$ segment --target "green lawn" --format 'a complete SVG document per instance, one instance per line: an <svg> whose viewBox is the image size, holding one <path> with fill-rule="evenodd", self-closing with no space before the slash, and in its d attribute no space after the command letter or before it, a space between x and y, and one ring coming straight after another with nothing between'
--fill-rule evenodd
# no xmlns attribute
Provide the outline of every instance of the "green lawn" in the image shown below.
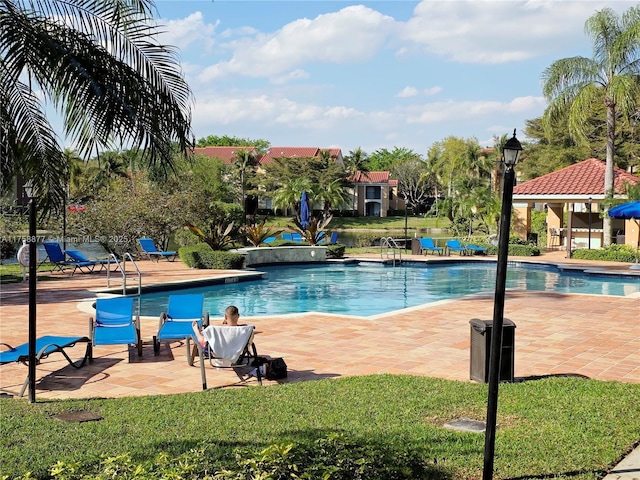
<svg viewBox="0 0 640 480"><path fill-rule="evenodd" d="M0 265L0 284L23 282L23 270L21 266L15 262L11 264L6 264ZM38 268L39 273L38 277L38 281L55 279L58 278L45 275L42 275L42 272L52 271L54 267L52 264L44 264ZM27 273L27 279L28 277L28 271Z"/></svg>
<svg viewBox="0 0 640 480"><path fill-rule="evenodd" d="M249 462L255 469L266 463L276 463L281 470L296 465L301 475L304 464L335 462L343 469L350 458L363 468L369 462L383 463L413 471L404 475L332 476L327 478L441 478L460 479L481 478L485 435L444 429L443 424L457 418L485 419L487 385L410 376L379 375L303 382L273 386L215 390L179 395L132 398L28 402L9 399L0 400L0 430L3 447L0 451L1 473L11 478L29 471L43 479L55 462L78 462L77 471L90 473L102 458L128 453L134 469L153 470L152 464L192 470L191 475L163 478L205 478L205 472L237 472L237 476L211 476L206 478L259 478L247 474ZM495 478L539 478L570 477L577 480L601 478L607 469L621 459L639 439L640 421L636 408L640 403L640 385L560 377L501 385L496 443ZM57 413L86 410L103 417L99 422L67 423L51 418ZM279 446L276 457L258 452L273 444L293 444L292 450ZM123 473L92 478L125 478ZM161 478L150 474L134 478ZM294 478L276 475L262 478ZM322 478L310 473L303 478ZM180 462L170 460L183 455Z"/></svg>

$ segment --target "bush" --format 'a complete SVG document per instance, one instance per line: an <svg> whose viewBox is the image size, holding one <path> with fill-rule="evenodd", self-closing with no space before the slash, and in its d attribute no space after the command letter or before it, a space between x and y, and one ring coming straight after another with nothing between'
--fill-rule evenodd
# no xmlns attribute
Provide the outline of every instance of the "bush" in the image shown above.
<svg viewBox="0 0 640 480"><path fill-rule="evenodd" d="M71 480L125 478L165 479L170 478L202 478L214 480L239 480L249 478L269 478L273 479L296 478L372 479L377 478L393 479L448 478L446 472L441 468L425 460L418 451L397 445L381 445L364 441L350 441L340 434L330 434L309 445L294 443L273 444L261 450L247 448L234 450L234 458L223 462L210 456L207 447L198 446L190 451L173 458L165 452L157 453L153 459L137 464L128 453L104 458L99 466L83 465L78 462L59 462L50 468L51 478ZM29 473L19 478L20 480L34 479Z"/></svg>
<svg viewBox="0 0 640 480"><path fill-rule="evenodd" d="M619 244L613 244L609 248L597 249L577 249L572 252L572 258L586 260L614 261L619 262L635 262L638 257L637 254L637 250L628 245Z"/></svg>
<svg viewBox="0 0 640 480"><path fill-rule="evenodd" d="M206 269L219 269L223 270L230 269L239 269L243 268L244 262L244 255L221 251L214 251L206 243L201 243L194 246L187 246L179 249L179 256L184 263L191 268Z"/></svg>
<svg viewBox="0 0 640 480"><path fill-rule="evenodd" d="M16 255L17 249L16 244L6 239L2 239L0 242L0 264L2 260L8 259Z"/></svg>
<svg viewBox="0 0 640 480"><path fill-rule="evenodd" d="M511 256L539 256L541 253L540 248L536 246L530 245L514 244L510 244L508 254Z"/></svg>
<svg viewBox="0 0 640 480"><path fill-rule="evenodd" d="M345 253L346 246L342 244L336 244L332 245L328 245L327 248L327 258L342 258L344 255L344 251Z"/></svg>

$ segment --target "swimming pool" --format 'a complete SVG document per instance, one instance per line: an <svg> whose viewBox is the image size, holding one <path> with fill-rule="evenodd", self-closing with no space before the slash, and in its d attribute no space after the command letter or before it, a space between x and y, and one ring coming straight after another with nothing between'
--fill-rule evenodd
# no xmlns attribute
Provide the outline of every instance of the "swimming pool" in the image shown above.
<svg viewBox="0 0 640 480"><path fill-rule="evenodd" d="M141 316L158 316L166 307L170 294L205 292L205 309L213 316L221 316L226 306L232 304L237 305L243 316L277 315L309 311L361 316L368 316L476 293L493 292L495 287L496 264L487 262L463 262L456 264L408 264L394 267L371 263L318 265L266 266L258 269L267 273L267 279L215 285L165 292L146 293L141 296ZM507 288L519 290L623 296L640 292L640 278L628 278L584 274L580 272L563 271L550 266L515 264L507 268Z"/></svg>

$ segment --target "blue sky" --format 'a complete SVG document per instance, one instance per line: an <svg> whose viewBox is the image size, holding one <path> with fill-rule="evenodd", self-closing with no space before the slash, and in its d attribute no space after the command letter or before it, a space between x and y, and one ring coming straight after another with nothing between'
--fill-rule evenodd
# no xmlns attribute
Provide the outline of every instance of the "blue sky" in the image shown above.
<svg viewBox="0 0 640 480"><path fill-rule="evenodd" d="M463 0L387 1L254 0L176 1L158 0L159 23L167 27L160 40L178 47L185 76L195 95L192 125L197 139L209 135L225 135L268 140L272 145L340 147L345 155L359 146L369 153L381 148L406 147L424 155L432 144L448 136L475 137L483 147L493 145L492 137L518 130L523 141L525 120L540 116L545 108L540 81L543 70L557 59L578 55L591 56L591 42L584 33L584 21L598 10L608 6L620 13L638 3L623 1L570 1L554 0L506 1Z"/></svg>

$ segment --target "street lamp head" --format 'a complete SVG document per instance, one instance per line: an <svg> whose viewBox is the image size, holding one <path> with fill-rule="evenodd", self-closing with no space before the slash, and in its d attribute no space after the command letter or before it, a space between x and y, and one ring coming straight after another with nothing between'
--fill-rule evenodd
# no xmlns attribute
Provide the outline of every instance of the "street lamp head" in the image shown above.
<svg viewBox="0 0 640 480"><path fill-rule="evenodd" d="M23 186L25 193L28 198L33 198L34 194L34 190L33 183L30 179L29 181L25 182L24 186Z"/></svg>
<svg viewBox="0 0 640 480"><path fill-rule="evenodd" d="M514 129L513 137L508 140L505 144L503 148L503 153L504 161L507 166L512 167L517 163L519 155L522 150L522 146L516 137L516 129Z"/></svg>

